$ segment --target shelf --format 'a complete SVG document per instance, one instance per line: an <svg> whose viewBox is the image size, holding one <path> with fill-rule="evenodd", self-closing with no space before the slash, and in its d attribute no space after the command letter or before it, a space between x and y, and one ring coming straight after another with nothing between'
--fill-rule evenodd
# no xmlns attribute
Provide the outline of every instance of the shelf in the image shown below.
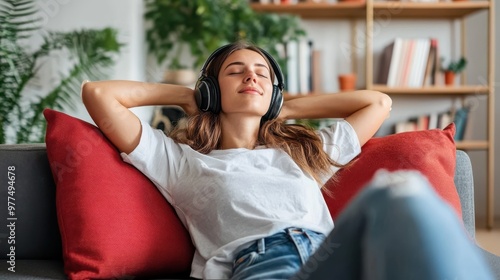
<svg viewBox="0 0 500 280"><path fill-rule="evenodd" d="M392 87L388 87L384 85L373 85L371 89L383 92L388 94L395 95L478 95L489 95L489 87L480 85L458 86L433 86L417 88L408 88Z"/></svg>
<svg viewBox="0 0 500 280"><path fill-rule="evenodd" d="M490 148L487 141L469 140L467 141L460 141L456 142L456 148L462 150L482 150Z"/></svg>
<svg viewBox="0 0 500 280"><path fill-rule="evenodd" d="M374 17L395 18L416 18L423 19L436 18L441 19L458 18L463 17L481 10L489 9L490 5L490 1L474 1L452 2L424 3L403 2L395 1L373 1ZM349 2L329 3L314 3L284 4L251 4L251 8L256 11L263 12L284 13L297 15L305 19L329 19L336 18L340 19L353 18L362 18L366 16L366 10L367 6L365 2L347 1Z"/></svg>
<svg viewBox="0 0 500 280"><path fill-rule="evenodd" d="M327 19L336 18L342 19L349 18L361 18L366 16L366 6L365 2L344 2L342 3L310 3L288 4L251 4L251 8L256 11L263 12L284 13L297 15L303 18Z"/></svg>
<svg viewBox="0 0 500 280"><path fill-rule="evenodd" d="M381 16L385 17L389 16L392 18L406 18L404 19L412 18L425 19L434 18L441 19L460 18L474 13L481 10L487 10L490 6L490 1L473 1L451 2L425 3L390 1L373 2L374 13L374 17Z"/></svg>
<svg viewBox="0 0 500 280"><path fill-rule="evenodd" d="M443 95L465 96L480 95L489 95L489 90L488 86L475 85L465 86L433 86L417 88L388 87L384 85L379 85L377 84L372 86L371 90L379 91L391 95L420 95L428 97L430 95L434 95L438 96ZM337 92L331 92L299 94L294 94L294 95L284 92L285 101L286 100L314 95L330 94L339 93Z"/></svg>

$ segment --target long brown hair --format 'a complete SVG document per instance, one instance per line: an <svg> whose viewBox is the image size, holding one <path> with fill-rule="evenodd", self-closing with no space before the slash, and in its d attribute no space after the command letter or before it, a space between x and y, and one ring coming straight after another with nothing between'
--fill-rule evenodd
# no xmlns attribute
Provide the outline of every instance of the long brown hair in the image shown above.
<svg viewBox="0 0 500 280"><path fill-rule="evenodd" d="M287 124L278 120L273 120L265 122L261 125L258 136L257 145L263 145L269 148L274 148L281 149L287 153L303 171L309 174L318 182L321 182L323 178L331 173L331 166L344 167L344 166L332 160L323 150L323 144L316 132L310 128L297 124ZM215 149L220 149L221 141L221 125L219 115L211 112L202 112L191 116L184 127L176 127L169 136L177 142L189 145L193 149L206 155ZM229 55L238 50L246 49L255 51L262 55L267 62L269 66L270 64L265 55L256 47L247 43L239 41L234 43L214 59L207 67L206 71L208 76L218 77L219 71L223 63ZM270 66L271 76L274 81L274 73Z"/></svg>

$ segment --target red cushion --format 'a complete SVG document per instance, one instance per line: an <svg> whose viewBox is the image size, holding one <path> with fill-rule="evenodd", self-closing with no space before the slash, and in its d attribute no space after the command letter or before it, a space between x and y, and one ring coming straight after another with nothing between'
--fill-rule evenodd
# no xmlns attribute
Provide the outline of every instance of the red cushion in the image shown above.
<svg viewBox="0 0 500 280"><path fill-rule="evenodd" d="M70 279L103 279L139 276L172 275L178 273L189 273L194 251L189 235L172 208L152 183L145 176L132 166L122 161L118 151L95 126L62 113L48 109L44 113L47 123L46 145L49 161L56 184L56 199L58 220L62 239L64 266L65 272Z"/></svg>
<svg viewBox="0 0 500 280"><path fill-rule="evenodd" d="M362 151L355 162L337 173L339 179L336 183L331 181L326 185L332 194L324 196L329 208L332 217L336 218L342 210L357 193L371 180L375 172L380 168L384 168L390 171L405 169L419 170L431 183L439 195L455 209L460 218L462 214L460 200L454 182L454 176L456 160L456 149L453 137L455 133L455 124L451 124L443 130L438 129L395 134L371 139L362 147Z"/></svg>

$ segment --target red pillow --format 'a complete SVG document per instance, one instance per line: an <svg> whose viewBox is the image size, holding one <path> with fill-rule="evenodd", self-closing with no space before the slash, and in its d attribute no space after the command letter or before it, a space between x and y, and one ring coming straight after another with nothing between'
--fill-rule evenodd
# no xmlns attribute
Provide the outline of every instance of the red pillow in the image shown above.
<svg viewBox="0 0 500 280"><path fill-rule="evenodd" d="M44 114L48 124L46 138L47 154L56 184L56 198L58 221L62 239L64 266L65 272L70 279L103 279L139 276L175 275L179 273L188 275L194 251L189 234L178 218L174 210L152 183L136 169L122 160L117 149L107 140L96 126L56 111L45 109Z"/></svg>
<svg viewBox="0 0 500 280"><path fill-rule="evenodd" d="M456 147L453 139L455 132L455 124L451 124L443 130L438 129L395 134L371 139L362 147L362 151L355 162L338 172L338 182L328 181L327 186L333 196L324 195L332 217L336 218L341 211L358 192L370 181L377 170L383 168L391 171L405 169L419 170L431 183L439 195L453 207L460 218L462 214L460 200L454 182L454 176L456 160Z"/></svg>

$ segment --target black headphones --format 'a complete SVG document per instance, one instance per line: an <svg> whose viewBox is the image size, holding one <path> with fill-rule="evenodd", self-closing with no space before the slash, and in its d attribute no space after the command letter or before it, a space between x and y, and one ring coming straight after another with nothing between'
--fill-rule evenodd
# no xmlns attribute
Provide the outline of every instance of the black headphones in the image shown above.
<svg viewBox="0 0 500 280"><path fill-rule="evenodd" d="M220 54L230 47L232 44L228 44L217 49L210 55L202 67L200 76L195 86L195 96L196 102L200 110L204 112L209 111L217 114L221 111L220 91L217 77L207 76L206 69L211 62ZM262 118L261 123L270 120L275 119L280 113L283 103L284 77L279 65L273 57L263 49L258 48L266 57L270 63L275 73L278 85L273 84L273 90L269 109Z"/></svg>

